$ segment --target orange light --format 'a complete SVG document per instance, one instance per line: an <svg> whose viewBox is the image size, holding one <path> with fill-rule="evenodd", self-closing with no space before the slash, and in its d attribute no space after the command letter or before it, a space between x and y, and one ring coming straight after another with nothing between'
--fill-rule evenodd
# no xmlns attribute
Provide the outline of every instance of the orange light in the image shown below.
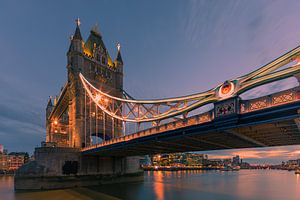
<svg viewBox="0 0 300 200"><path fill-rule="evenodd" d="M300 57L298 57L295 59L297 62L297 64L300 64Z"/></svg>
<svg viewBox="0 0 300 200"><path fill-rule="evenodd" d="M230 84L226 84L225 86L225 83L221 89L222 94L224 94L225 95L229 93L231 89L231 85Z"/></svg>
<svg viewBox="0 0 300 200"><path fill-rule="evenodd" d="M83 49L84 53L85 54L89 57L92 57L92 53L89 49L85 48Z"/></svg>
<svg viewBox="0 0 300 200"><path fill-rule="evenodd" d="M56 121L55 119L54 124L57 125L58 123L57 119Z"/></svg>
<svg viewBox="0 0 300 200"><path fill-rule="evenodd" d="M101 95L97 94L95 98L95 102L96 100L97 102L101 100L102 96L101 98Z"/></svg>

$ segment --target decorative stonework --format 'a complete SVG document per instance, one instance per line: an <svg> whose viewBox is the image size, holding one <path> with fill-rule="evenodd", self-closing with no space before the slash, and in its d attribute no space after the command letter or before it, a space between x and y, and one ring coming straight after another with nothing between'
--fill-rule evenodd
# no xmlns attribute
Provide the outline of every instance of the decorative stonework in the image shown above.
<svg viewBox="0 0 300 200"><path fill-rule="evenodd" d="M290 102L294 100L295 96L293 92L289 91L289 92L281 94L282 95L275 96L272 98L272 102L274 105L281 104L288 102Z"/></svg>
<svg viewBox="0 0 300 200"><path fill-rule="evenodd" d="M224 116L232 114L237 113L236 104L236 99L232 99L228 100L221 102L217 104L215 104L215 116L218 117Z"/></svg>
<svg viewBox="0 0 300 200"><path fill-rule="evenodd" d="M298 89L288 89L290 90L283 91L275 94L262 97L256 99L246 100L243 101L240 106L241 112L242 113L250 112L254 111L268 108L292 102L298 101L299 99L299 93Z"/></svg>
<svg viewBox="0 0 300 200"><path fill-rule="evenodd" d="M230 81L226 81L224 84L219 87L218 92L218 96L223 99L223 98L227 98L232 96L235 90L235 85L234 83Z"/></svg>
<svg viewBox="0 0 300 200"><path fill-rule="evenodd" d="M200 116L199 119L200 122L206 122L211 121L211 118L209 114L204 114Z"/></svg>
<svg viewBox="0 0 300 200"><path fill-rule="evenodd" d="M265 108L268 106L267 101L267 99L261 99L250 103L249 106L249 110L252 111L260 109Z"/></svg>

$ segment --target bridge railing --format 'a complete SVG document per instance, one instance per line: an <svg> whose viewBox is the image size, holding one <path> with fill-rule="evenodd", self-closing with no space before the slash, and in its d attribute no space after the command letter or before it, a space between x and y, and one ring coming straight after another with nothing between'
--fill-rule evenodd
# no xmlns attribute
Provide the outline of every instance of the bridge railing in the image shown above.
<svg viewBox="0 0 300 200"><path fill-rule="evenodd" d="M125 142L133 139L145 136L156 134L167 131L179 129L188 126L196 125L212 121L213 119L213 110L197 115L181 120L171 122L157 126L147 129L139 131L135 133L124 136L123 136L116 138L97 144L87 147L83 148L82 151L104 146L121 142Z"/></svg>
<svg viewBox="0 0 300 200"><path fill-rule="evenodd" d="M210 111L197 115L189 117L185 119L180 120L171 122L157 126L147 129L139 131L135 133L105 141L104 142L87 147L83 148L82 151L117 143L121 142L125 142L133 139L145 136L157 134L162 132L174 130L182 128L187 126L191 126L205 123L214 120L214 109L210 110ZM276 106L293 102L300 100L300 87L296 87L291 89L280 92L274 94L261 97L249 100L241 100L240 103L238 112L242 114Z"/></svg>
<svg viewBox="0 0 300 200"><path fill-rule="evenodd" d="M247 100L242 100L240 104L240 113L245 113L268 108L284 104L293 102L298 101L300 100L300 87L296 87L291 89L280 92L266 96L260 97L255 99Z"/></svg>

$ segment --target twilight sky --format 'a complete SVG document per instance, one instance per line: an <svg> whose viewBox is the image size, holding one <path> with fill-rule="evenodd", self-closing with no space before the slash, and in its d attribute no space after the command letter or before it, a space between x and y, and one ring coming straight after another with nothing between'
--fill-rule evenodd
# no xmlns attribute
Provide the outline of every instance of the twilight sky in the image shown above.
<svg viewBox="0 0 300 200"><path fill-rule="evenodd" d="M219 83L252 71L272 60L289 50L299 45L300 39L300 1L270 1L256 0L250 1L192 0L188 1L170 0L160 1L132 0L124 1L120 0L84 1L75 0L71 1L19 1L0 1L0 137L0 144L4 144L9 151L32 151L45 137L45 108L48 96L57 94L66 80L66 55L69 45L69 36L74 33L75 25L74 20L79 16L82 22L81 29L82 35L86 40L90 29L94 24L98 22L105 43L113 59L116 55L116 43L120 41L125 73L125 89L136 98L156 98L176 96L199 92L209 89ZM255 163L276 163L286 159L300 158L300 146L209 152L209 157L226 157L239 154L248 161ZM271 91L289 88L298 84L293 78L250 92L242 97L247 98L266 94Z"/></svg>

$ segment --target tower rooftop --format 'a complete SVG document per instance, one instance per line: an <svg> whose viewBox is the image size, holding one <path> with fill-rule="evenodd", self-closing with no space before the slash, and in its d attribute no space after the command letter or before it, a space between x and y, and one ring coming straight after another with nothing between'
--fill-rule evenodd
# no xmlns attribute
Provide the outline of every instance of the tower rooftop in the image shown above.
<svg viewBox="0 0 300 200"><path fill-rule="evenodd" d="M82 39L82 38L79 26L80 26L80 19L79 18L75 20L76 24L76 28L75 33L73 37L73 39L83 40Z"/></svg>

